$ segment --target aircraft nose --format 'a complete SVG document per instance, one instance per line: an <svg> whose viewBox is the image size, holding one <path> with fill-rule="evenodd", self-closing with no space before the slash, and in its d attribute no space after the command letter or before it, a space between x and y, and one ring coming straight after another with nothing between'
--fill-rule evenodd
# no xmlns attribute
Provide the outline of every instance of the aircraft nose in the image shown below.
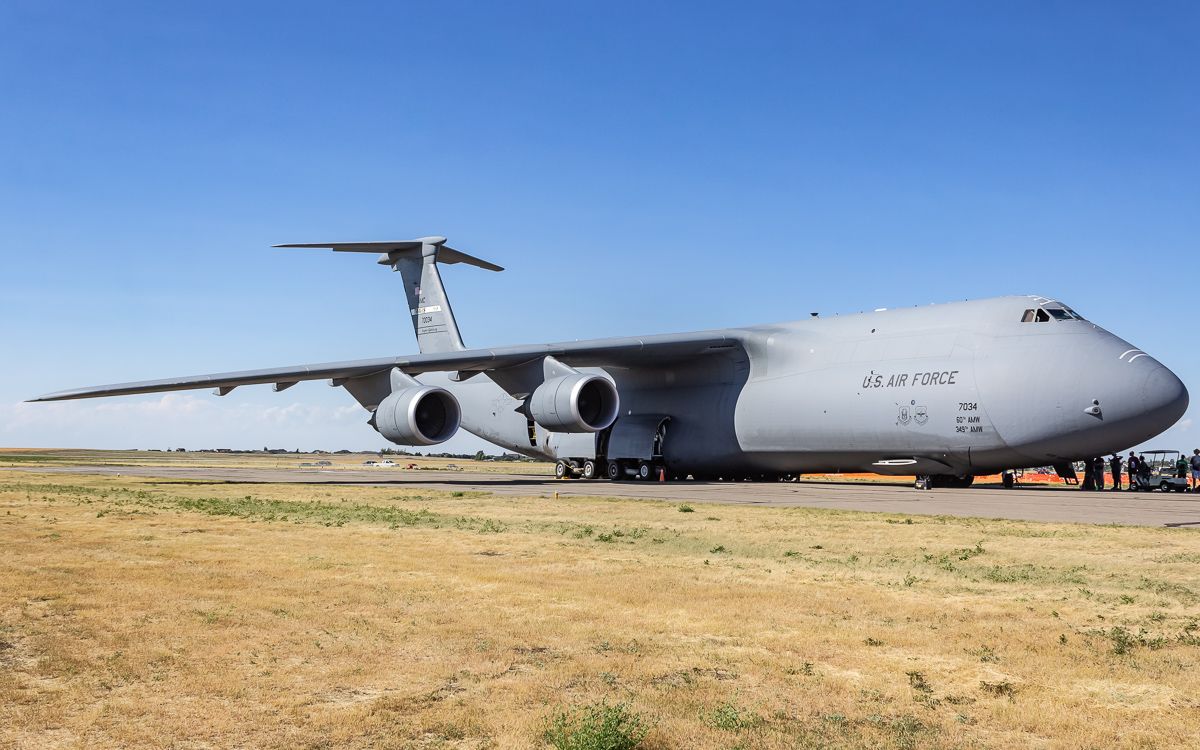
<svg viewBox="0 0 1200 750"><path fill-rule="evenodd" d="M1143 413L1162 431L1174 424L1187 410L1189 403L1189 394L1183 382L1170 370L1156 361L1155 365L1146 376L1141 387L1140 399Z"/></svg>
<svg viewBox="0 0 1200 750"><path fill-rule="evenodd" d="M1000 439L1011 449L1031 459L1052 461L1099 455L1136 446L1164 432L1182 416L1190 403L1186 387L1173 372L1149 355L1104 331L1085 340L1080 337L1057 339L1047 337L1036 351L1042 374L1039 387L1017 391L1021 408L990 408L988 414ZM1001 402L995 394L1014 394L1013 383L1020 381L1006 358L1003 366L980 367L976 374L981 398L993 403Z"/></svg>
<svg viewBox="0 0 1200 750"><path fill-rule="evenodd" d="M1108 383L1097 389L1105 394L1100 397L1100 421L1095 426L1097 432L1102 432L1108 449L1135 445L1161 433L1173 425L1185 412L1189 404L1189 394L1181 380L1169 369L1148 355L1139 353L1132 357L1112 358L1104 368L1097 367L1096 373L1103 372Z"/></svg>

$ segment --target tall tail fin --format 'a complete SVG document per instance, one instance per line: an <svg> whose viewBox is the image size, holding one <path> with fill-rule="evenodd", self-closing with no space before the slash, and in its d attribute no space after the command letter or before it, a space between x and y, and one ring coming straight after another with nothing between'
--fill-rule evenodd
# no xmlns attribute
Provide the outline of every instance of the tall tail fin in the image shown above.
<svg viewBox="0 0 1200 750"><path fill-rule="evenodd" d="M274 247L289 248L320 248L343 252L363 252L380 253L378 263L390 266L401 274L419 349L423 354L463 350L464 345L437 267L438 263L448 264L463 263L494 271L503 271L501 267L446 246L446 237L433 236L413 240L389 242L282 244Z"/></svg>

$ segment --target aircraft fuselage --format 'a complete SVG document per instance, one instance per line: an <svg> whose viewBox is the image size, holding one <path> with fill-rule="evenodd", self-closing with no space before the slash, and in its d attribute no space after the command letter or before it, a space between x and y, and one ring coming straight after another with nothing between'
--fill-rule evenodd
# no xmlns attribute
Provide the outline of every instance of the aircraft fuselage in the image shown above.
<svg viewBox="0 0 1200 750"><path fill-rule="evenodd" d="M1180 380L1157 360L1051 299L1036 297L1007 297L831 317L719 331L741 345L720 356L647 368L585 368L611 377L621 394L620 421L649 416L668 418L661 458L673 473L715 475L865 471L887 474L977 474L1058 463L1124 449L1148 439L1173 424L1187 408L1188 394ZM533 428L519 411L521 402L483 376L455 383L438 373L419 378L449 388L462 404L464 429L515 452L551 458L595 455L595 436L559 434Z"/></svg>

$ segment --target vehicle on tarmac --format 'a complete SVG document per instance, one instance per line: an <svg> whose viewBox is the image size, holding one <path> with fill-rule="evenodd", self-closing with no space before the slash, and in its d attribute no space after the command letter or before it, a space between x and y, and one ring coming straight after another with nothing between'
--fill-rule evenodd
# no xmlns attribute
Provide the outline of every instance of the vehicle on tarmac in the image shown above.
<svg viewBox="0 0 1200 750"><path fill-rule="evenodd" d="M1179 451L1168 450L1139 451L1139 456L1144 456L1148 471L1140 472L1139 489L1144 490L1152 490L1184 492L1188 490L1188 480L1177 476L1177 461L1181 455Z"/></svg>
<svg viewBox="0 0 1200 750"><path fill-rule="evenodd" d="M1062 302L1039 296L1013 296L829 317L813 316L791 322L695 332L475 349L465 348L441 279L438 265L464 263L496 272L504 269L447 246L444 236L402 241L284 245L379 255L377 262L399 272L420 354L145 381L68 390L32 399L50 401L207 388L222 396L244 385L272 384L278 392L304 381L324 379L347 390L369 413L368 425L397 445L433 445L450 439L460 427L511 452L558 461L555 474L583 478L773 480L804 473L861 472L918 477L918 487L967 487L976 475L1051 464L1065 476L1074 460L1125 449L1163 432L1188 408L1188 391L1174 373L1145 352L1085 319ZM545 284L578 283L583 294L602 293L588 259L559 258ZM745 273L755 262L752 245L715 273Z"/></svg>

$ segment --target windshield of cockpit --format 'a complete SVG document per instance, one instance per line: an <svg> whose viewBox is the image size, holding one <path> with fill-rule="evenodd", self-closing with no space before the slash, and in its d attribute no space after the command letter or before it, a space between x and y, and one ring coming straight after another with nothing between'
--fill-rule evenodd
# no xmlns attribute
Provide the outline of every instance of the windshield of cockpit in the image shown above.
<svg viewBox="0 0 1200 750"><path fill-rule="evenodd" d="M1026 309L1022 314L1021 323L1041 323L1054 321L1085 320L1082 316L1066 305L1055 301L1045 301L1037 306Z"/></svg>

